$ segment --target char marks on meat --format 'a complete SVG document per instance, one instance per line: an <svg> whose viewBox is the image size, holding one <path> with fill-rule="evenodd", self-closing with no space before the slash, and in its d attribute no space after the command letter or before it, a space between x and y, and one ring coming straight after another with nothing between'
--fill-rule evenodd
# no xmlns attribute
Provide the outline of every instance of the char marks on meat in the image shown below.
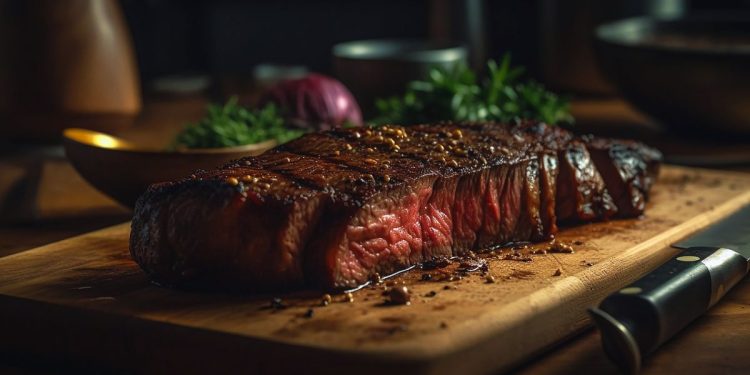
<svg viewBox="0 0 750 375"><path fill-rule="evenodd" d="M246 289L284 289L308 286L337 289L359 286L377 274L386 275L426 261L444 258L511 242L548 240L556 232L558 223L588 221L641 215L661 159L660 153L638 142L575 136L558 127L528 122L514 125L490 123L447 124L340 129L310 134L255 157L244 158L212 171L200 171L183 180L152 185L136 204L130 242L132 256L154 281L169 285L199 283Z"/></svg>

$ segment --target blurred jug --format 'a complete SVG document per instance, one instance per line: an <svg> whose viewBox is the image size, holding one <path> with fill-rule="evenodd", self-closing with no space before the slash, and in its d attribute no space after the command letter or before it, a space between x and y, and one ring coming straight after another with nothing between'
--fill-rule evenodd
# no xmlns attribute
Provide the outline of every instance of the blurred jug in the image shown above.
<svg viewBox="0 0 750 375"><path fill-rule="evenodd" d="M63 128L70 127L81 127L111 132L128 126L141 109L140 84L130 36L119 5L115 0L0 0L0 140L23 140L37 142L53 142L59 140Z"/></svg>

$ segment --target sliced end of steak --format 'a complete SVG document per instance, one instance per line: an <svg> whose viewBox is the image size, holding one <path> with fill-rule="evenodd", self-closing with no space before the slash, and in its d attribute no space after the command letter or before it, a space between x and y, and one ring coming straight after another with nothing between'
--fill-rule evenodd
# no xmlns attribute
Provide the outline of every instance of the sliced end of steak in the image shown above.
<svg viewBox="0 0 750 375"><path fill-rule="evenodd" d="M477 227L479 236L477 248L484 248L497 243L509 242L515 228L515 222L520 215L520 186L511 187L516 177L515 167L507 166L500 166L491 170L487 174L486 182L484 186L483 196L475 195L470 192L461 193L462 201L471 200L484 211L484 216ZM457 207L462 205L461 200L456 200Z"/></svg>
<svg viewBox="0 0 750 375"><path fill-rule="evenodd" d="M617 216L622 217L632 217L641 215L645 208L651 186L658 173L658 166L662 158L658 151L635 141L603 139L588 137L586 141L594 163L601 174L619 210Z"/></svg>
<svg viewBox="0 0 750 375"><path fill-rule="evenodd" d="M582 141L574 140L564 149L559 152L559 172L557 181L556 208L556 214L558 221L566 221L570 222L600 220L609 218L617 213L617 207L612 199L602 178L595 166L585 145Z"/></svg>
<svg viewBox="0 0 750 375"><path fill-rule="evenodd" d="M543 239L551 239L557 231L556 201L557 181L559 170L556 153L545 152L540 154L539 158L540 162L540 217L543 229Z"/></svg>
<svg viewBox="0 0 750 375"><path fill-rule="evenodd" d="M522 188L521 216L515 230L515 236L514 241L541 241L547 237L541 212L542 208L541 205L542 201L541 190L542 189L540 173L541 171L540 160L536 159L531 159L522 170L524 182Z"/></svg>
<svg viewBox="0 0 750 375"><path fill-rule="evenodd" d="M489 179L489 170L480 172L461 177L458 182L454 199L452 212L454 220L453 231L453 240L454 252L459 255L468 252L476 247L485 217L485 205L488 200L486 196L490 190L495 197L494 200L499 201L498 192L495 186L488 190L488 179L493 185L497 184L497 179ZM499 227L499 219L495 225ZM503 204L498 201L498 205Z"/></svg>
<svg viewBox="0 0 750 375"><path fill-rule="evenodd" d="M527 122L519 125L519 129L534 137L540 148L540 196L541 206L539 215L545 227L555 229L550 233L545 233L546 238L556 231L556 222L576 222L598 220L605 220L614 215L618 209L613 200L602 177L593 162L584 142L575 138L571 133L561 128L541 123Z"/></svg>

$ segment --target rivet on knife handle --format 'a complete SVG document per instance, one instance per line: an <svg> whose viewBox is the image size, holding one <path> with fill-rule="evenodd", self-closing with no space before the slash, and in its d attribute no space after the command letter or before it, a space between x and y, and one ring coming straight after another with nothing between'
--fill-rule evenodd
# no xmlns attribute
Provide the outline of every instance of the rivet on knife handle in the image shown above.
<svg viewBox="0 0 750 375"><path fill-rule="evenodd" d="M598 308L593 308L589 310L596 324L600 328L603 346L609 357L619 365L632 372L637 372L640 367L642 357L652 352L693 320L704 313L748 272L748 264L746 259L738 253L729 249L705 247L694 247L686 250L634 283L605 298Z"/></svg>

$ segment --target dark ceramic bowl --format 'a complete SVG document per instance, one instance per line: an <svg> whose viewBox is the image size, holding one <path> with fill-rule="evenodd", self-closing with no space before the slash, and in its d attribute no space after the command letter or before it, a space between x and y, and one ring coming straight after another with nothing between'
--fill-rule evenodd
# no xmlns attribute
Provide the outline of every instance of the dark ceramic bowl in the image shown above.
<svg viewBox="0 0 750 375"><path fill-rule="evenodd" d="M426 78L431 68L437 66L448 68L458 63L467 63L467 48L460 44L408 39L384 39L355 41L338 44L333 47L334 65L335 74L353 93L366 115L372 114L375 99L401 94L405 91L407 83L413 80Z"/></svg>
<svg viewBox="0 0 750 375"><path fill-rule="evenodd" d="M661 20L647 17L627 19L597 27L595 49L600 65L610 80L617 85L623 96L644 112L650 115L672 130L696 134L739 134L750 135L750 15L695 15L677 19Z"/></svg>

